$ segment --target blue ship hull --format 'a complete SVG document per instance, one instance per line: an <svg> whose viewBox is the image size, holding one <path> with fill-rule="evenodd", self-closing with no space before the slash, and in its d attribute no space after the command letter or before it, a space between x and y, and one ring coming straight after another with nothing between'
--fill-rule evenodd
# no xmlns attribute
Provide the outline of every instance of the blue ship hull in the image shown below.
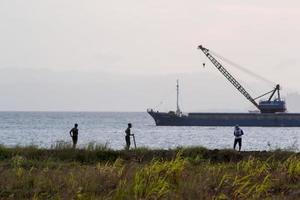
<svg viewBox="0 0 300 200"><path fill-rule="evenodd" d="M300 127L300 113L189 113L188 115L184 115L178 116L173 112L167 113L150 110L148 112L152 117L154 119L157 126L233 126L237 124L241 126L264 127Z"/></svg>

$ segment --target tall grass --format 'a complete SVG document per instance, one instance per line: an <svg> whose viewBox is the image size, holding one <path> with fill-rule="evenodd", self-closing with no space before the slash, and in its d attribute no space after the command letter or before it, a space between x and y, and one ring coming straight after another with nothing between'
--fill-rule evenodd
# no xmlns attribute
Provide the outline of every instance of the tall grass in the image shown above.
<svg viewBox="0 0 300 200"><path fill-rule="evenodd" d="M200 147L182 148L171 150L159 150L139 149L132 151L115 151L110 149L105 145L99 145L92 143L88 146L80 149L73 149L67 144L59 144L49 149L39 149L35 147L20 147L12 148L0 147L0 199L131 199L267 199L296 199L300 191L300 153L280 151L268 152L243 152L239 153L229 150L208 150Z"/></svg>
<svg viewBox="0 0 300 200"><path fill-rule="evenodd" d="M177 187L181 177L183 169L184 169L186 162L179 153L174 160L168 161L162 161L154 160L150 163L137 170L131 182L127 179L125 182L121 182L115 196L116 199L125 199L132 196L136 199L165 199L169 193L173 192Z"/></svg>

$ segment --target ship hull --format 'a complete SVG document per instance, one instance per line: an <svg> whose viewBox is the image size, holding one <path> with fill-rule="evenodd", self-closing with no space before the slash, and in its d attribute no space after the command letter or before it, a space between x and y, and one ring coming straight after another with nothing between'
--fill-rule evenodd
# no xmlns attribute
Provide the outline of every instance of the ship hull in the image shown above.
<svg viewBox="0 0 300 200"><path fill-rule="evenodd" d="M242 126L263 127L300 127L300 113L238 113L190 113L187 115L178 116L173 113L166 113L162 112L148 111L154 120L157 126L231 126L238 125Z"/></svg>

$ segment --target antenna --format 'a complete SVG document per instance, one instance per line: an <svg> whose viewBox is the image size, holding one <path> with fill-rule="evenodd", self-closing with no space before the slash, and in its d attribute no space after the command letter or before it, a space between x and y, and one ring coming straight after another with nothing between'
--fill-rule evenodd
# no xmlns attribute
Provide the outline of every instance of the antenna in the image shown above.
<svg viewBox="0 0 300 200"><path fill-rule="evenodd" d="M177 78L177 83L176 87L177 93L177 104L176 115L178 115L178 117L181 113L179 106L179 81Z"/></svg>

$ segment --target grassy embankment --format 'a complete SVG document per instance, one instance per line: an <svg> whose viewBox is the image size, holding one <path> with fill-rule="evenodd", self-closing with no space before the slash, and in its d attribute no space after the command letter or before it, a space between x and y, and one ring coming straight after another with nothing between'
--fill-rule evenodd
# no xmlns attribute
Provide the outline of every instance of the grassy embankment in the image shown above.
<svg viewBox="0 0 300 200"><path fill-rule="evenodd" d="M231 150L209 150L201 147L181 148L170 150L159 150L139 149L132 151L115 151L102 146L91 145L83 149L74 150L65 145L58 145L50 149L39 149L35 147L23 147L7 148L0 145L0 199L123 199L244 199L263 199L267 198L278 199L297 199L300 195L300 154L286 151L258 152L235 152Z"/></svg>

